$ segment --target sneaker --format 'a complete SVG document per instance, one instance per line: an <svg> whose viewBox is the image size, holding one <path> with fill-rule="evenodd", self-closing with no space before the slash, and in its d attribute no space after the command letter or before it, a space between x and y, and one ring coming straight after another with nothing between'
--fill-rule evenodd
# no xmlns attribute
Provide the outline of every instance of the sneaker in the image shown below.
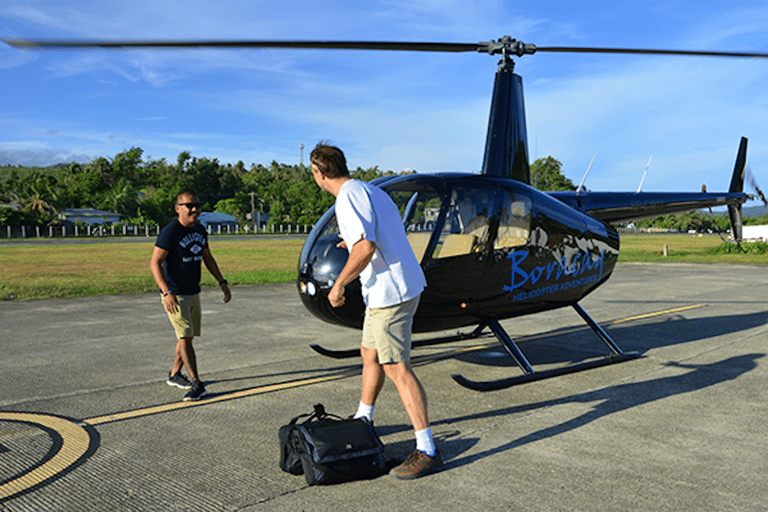
<svg viewBox="0 0 768 512"><path fill-rule="evenodd" d="M183 401L195 401L200 399L207 395L204 385L200 380L193 382L190 389L183 398Z"/></svg>
<svg viewBox="0 0 768 512"><path fill-rule="evenodd" d="M442 463L440 453L438 450L433 458L420 451L416 450L401 464L390 471L389 474L394 477L400 479L412 479L420 477L426 474Z"/></svg>
<svg viewBox="0 0 768 512"><path fill-rule="evenodd" d="M192 382L188 379L180 372L176 373L178 374L173 375L169 374L168 378L166 382L169 386L174 386L183 389L190 389L192 386Z"/></svg>

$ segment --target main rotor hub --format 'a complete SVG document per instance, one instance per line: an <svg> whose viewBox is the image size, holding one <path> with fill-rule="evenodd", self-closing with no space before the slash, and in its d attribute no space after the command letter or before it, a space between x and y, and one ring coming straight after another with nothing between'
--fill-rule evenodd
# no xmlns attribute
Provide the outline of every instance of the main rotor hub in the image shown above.
<svg viewBox="0 0 768 512"><path fill-rule="evenodd" d="M533 55L536 51L536 46L532 44L526 44L521 41L514 39L509 36L505 36L497 41L492 40L487 43L479 43L478 51L486 51L491 55L503 54L504 55L516 55L521 58L524 55Z"/></svg>
<svg viewBox="0 0 768 512"><path fill-rule="evenodd" d="M499 63L499 70L510 71L514 71L514 62L511 57L515 55L520 58L524 55L533 55L536 51L536 46L532 44L526 44L521 41L514 39L509 36L505 36L496 41L491 40L487 43L478 43L478 52L486 51L491 55L502 54L502 59Z"/></svg>

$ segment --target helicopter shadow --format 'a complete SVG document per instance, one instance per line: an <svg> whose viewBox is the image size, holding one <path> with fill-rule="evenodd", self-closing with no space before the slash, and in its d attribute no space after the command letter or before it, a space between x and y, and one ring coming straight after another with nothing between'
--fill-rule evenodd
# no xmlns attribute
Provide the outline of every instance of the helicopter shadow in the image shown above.
<svg viewBox="0 0 768 512"><path fill-rule="evenodd" d="M754 313L710 316L691 319L678 315L672 315L660 321L641 321L622 324L604 325L605 330L624 351L642 355L653 349L689 343L712 337L727 335L765 325L768 321L768 311ZM606 347L588 326L560 328L546 333L514 339L518 345L532 364L577 364L589 359L606 355ZM481 366L509 367L514 370L517 366L500 345L484 351L468 352L456 356L457 360Z"/></svg>
<svg viewBox="0 0 768 512"><path fill-rule="evenodd" d="M465 421L523 413L567 403L597 403L591 410L584 414L563 423L544 428L489 450L461 457L460 454L466 452L466 447L448 443L441 448L445 462L442 467L442 471L460 467L493 455L575 430L596 420L609 415L674 396L689 393L732 380L754 369L757 365L756 360L766 355L754 353L732 357L715 363L699 365L669 362L665 366L692 370L682 374L648 381L621 384L558 399L545 401L434 422L432 426L449 425L457 421Z"/></svg>

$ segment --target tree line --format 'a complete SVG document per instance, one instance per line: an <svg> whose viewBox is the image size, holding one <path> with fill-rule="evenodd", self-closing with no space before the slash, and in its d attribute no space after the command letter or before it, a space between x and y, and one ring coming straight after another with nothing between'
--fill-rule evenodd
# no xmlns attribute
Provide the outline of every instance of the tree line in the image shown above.
<svg viewBox="0 0 768 512"><path fill-rule="evenodd" d="M142 148L133 147L110 158L100 157L86 164L77 163L61 164L46 168L11 166L0 167L0 203L8 206L0 206L0 226L43 226L56 219L59 212L66 208L91 208L121 214L123 225L162 226L173 218L173 205L177 194L185 190L195 191L203 204L203 211L216 211L233 215L243 224L249 212L269 213L269 224L313 225L334 202L334 198L317 187L307 166L281 164L274 161L269 165L253 164L247 168L241 160L235 164L221 164L217 159L197 158L185 151L179 154L176 163L170 163L164 159L144 161ZM576 190L574 184L562 174L562 163L550 156L535 161L531 166L531 181L541 190ZM683 229L708 229L713 221L695 212L640 222ZM383 172L377 167L365 169L359 167L352 172L353 177L367 181L395 173L391 171ZM727 216L724 216L723 226L727 226Z"/></svg>
<svg viewBox="0 0 768 512"><path fill-rule="evenodd" d="M274 161L268 166L253 163L249 168L241 161L236 164L222 164L216 159L192 157L189 152L181 152L174 164L162 159L144 161L142 148L133 147L110 158L100 157L86 164L72 163L43 168L35 167L0 167L0 202L8 205L0 208L0 225L42 226L57 218L57 213L66 208L92 208L122 215L123 223L130 225L164 225L173 218L175 195L186 190L196 191L203 205L203 211L217 211L233 215L244 223L247 213L260 212L270 214L269 224L313 225L333 203L334 198L317 187L307 166L280 164ZM368 169L359 168L352 172L354 177L367 180L394 173L384 173L375 167Z"/></svg>

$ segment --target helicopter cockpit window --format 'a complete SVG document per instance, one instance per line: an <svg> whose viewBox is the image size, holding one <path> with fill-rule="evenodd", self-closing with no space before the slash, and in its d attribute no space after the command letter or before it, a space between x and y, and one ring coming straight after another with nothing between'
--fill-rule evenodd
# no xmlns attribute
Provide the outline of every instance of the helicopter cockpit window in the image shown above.
<svg viewBox="0 0 768 512"><path fill-rule="evenodd" d="M333 237L341 239L339 238L340 232L337 219L335 215L334 215L328 219L328 221L323 228L319 238Z"/></svg>
<svg viewBox="0 0 768 512"><path fill-rule="evenodd" d="M502 193L501 214L499 220L498 234L494 242L494 249L500 249L524 245L529 237L531 221L531 204L530 197L517 194L510 193Z"/></svg>
<svg viewBox="0 0 768 512"><path fill-rule="evenodd" d="M437 193L428 189L423 189L418 191L405 191L389 190L388 193L400 210L409 242L419 262L423 259L430 241L432 232L439 216L441 205L441 198Z"/></svg>
<svg viewBox="0 0 768 512"><path fill-rule="evenodd" d="M487 248L490 232L490 218L494 209L496 192L490 189L480 188L465 189L457 188L452 191L451 200L433 256L435 258L444 258L482 252Z"/></svg>

